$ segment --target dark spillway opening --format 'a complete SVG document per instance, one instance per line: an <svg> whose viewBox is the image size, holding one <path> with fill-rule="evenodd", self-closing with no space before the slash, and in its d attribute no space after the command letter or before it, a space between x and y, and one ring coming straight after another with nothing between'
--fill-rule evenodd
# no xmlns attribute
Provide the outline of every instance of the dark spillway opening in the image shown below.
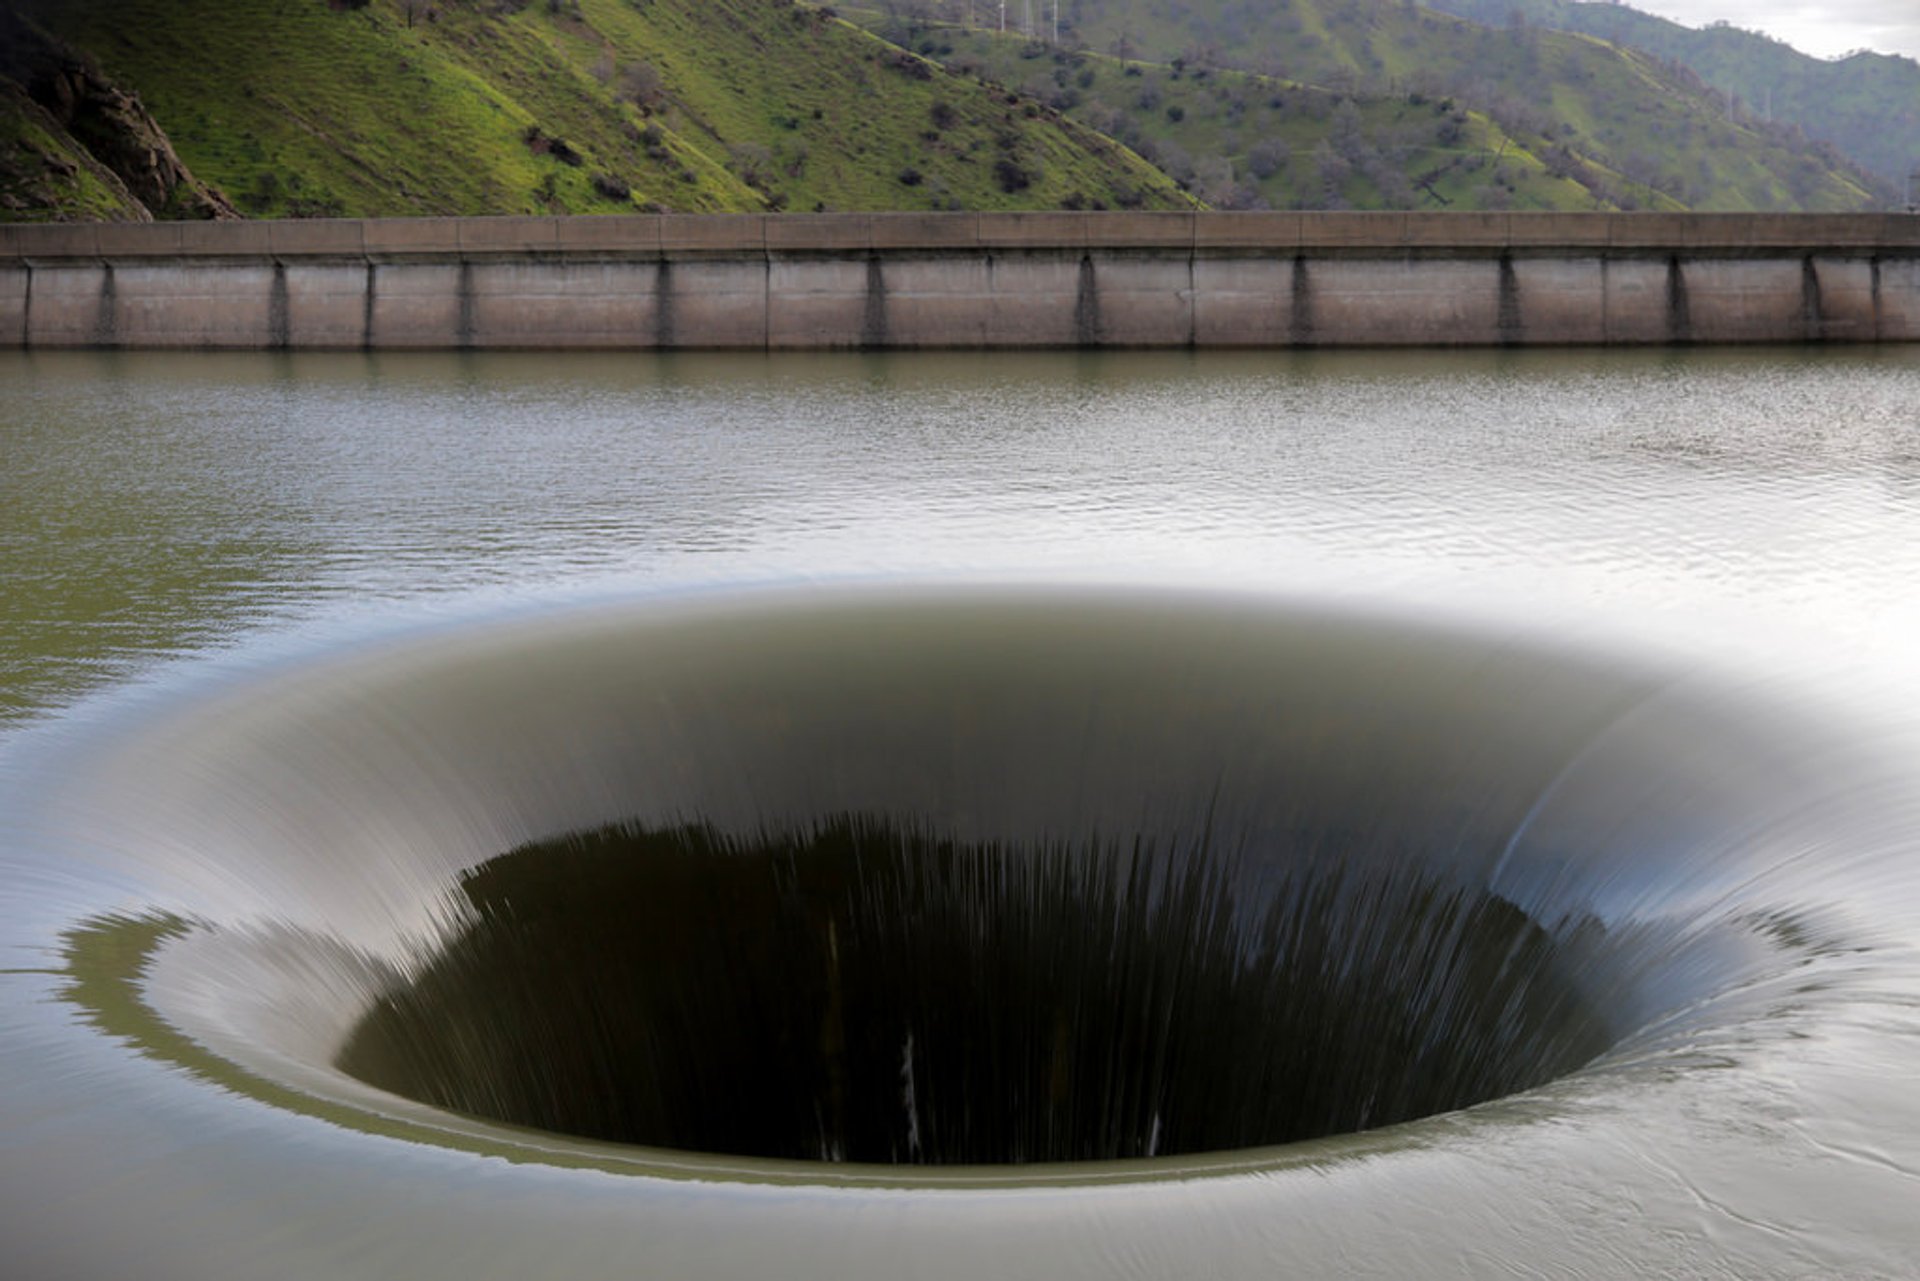
<svg viewBox="0 0 1920 1281"><path fill-rule="evenodd" d="M461 882L468 923L403 986L382 997L350 1033L338 1066L373 1085L447 1109L589 1139L770 1158L925 1164L1096 1161L1267 1146L1409 1121L1531 1088L1576 1068L1608 1048L1608 1027L1580 994L1561 944L1517 906L1406 851L1371 846L1348 858L1324 821L1294 833L1224 834L1210 818L1172 836L967 843L910 823L843 812L794 829L725 837L709 825L611 826L522 847L470 871Z"/></svg>
<svg viewBox="0 0 1920 1281"><path fill-rule="evenodd" d="M1755 741L1666 689L1664 672L1479 631L1229 597L933 589L690 602L538 621L348 674L367 709L308 738L360 747L406 725L373 773L357 753L316 794L315 823L330 824L338 795L360 795L409 839L444 830L455 843L411 889L455 872L452 914L431 948L387 955L399 976L339 1015L335 1063L359 1080L432 1106L513 1126L641 1147L794 1160L945 1165L1123 1160L1267 1147L1403 1123L1526 1091L1593 1062L1738 971L1742 952L1695 919L1719 864L1685 854L1748 822L1754 794L1737 776ZM356 822L307 839L315 869L367 834ZM383 874L393 845L361 852Z"/></svg>

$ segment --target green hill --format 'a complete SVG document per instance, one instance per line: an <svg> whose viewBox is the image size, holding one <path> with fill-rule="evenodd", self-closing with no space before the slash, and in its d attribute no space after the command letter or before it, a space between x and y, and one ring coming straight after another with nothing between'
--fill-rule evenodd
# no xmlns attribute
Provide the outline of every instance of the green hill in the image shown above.
<svg viewBox="0 0 1920 1281"><path fill-rule="evenodd" d="M1884 207L1898 195L1886 184L1786 128L1749 117L1727 118L1724 102L1693 76L1649 54L1590 37L1521 24L1488 27L1395 0L1070 0L1062 8L1062 43L1191 68L1224 67L1251 70L1364 98L1416 94L1431 100L1448 97L1487 116L1536 155L1562 152L1561 165L1582 164L1626 179L1618 194L1629 204L1676 202L1693 209L1834 211ZM904 12L925 11L949 20L962 20L970 0L896 0Z"/></svg>
<svg viewBox="0 0 1920 1281"><path fill-rule="evenodd" d="M1416 92L1385 96L1339 92L1290 80L1187 63L1165 65L1061 48L1037 40L902 18L872 10L845 10L895 40L954 69L994 80L1123 141L1214 208L1374 208L1584 210L1630 207L1683 208L1677 201L1633 186L1617 173L1584 161L1558 143L1520 140L1481 111Z"/></svg>
<svg viewBox="0 0 1920 1281"><path fill-rule="evenodd" d="M163 130L136 96L110 81L95 64L56 42L0 3L0 217L15 220L76 218L144 220L159 215L180 218L231 217L235 213L224 199L196 179L179 160Z"/></svg>
<svg viewBox="0 0 1920 1281"><path fill-rule="evenodd" d="M1815 58L1764 35L1721 23L1696 30L1621 4L1552 0L1426 0L1430 7L1481 22L1506 23L1515 12L1534 25L1590 35L1645 51L1693 71L1738 114L1796 126L1811 138L1828 143L1882 179L1898 184L1920 168L1920 62L1901 56L1861 51L1835 61Z"/></svg>
<svg viewBox="0 0 1920 1281"><path fill-rule="evenodd" d="M5 2L145 103L187 168L251 216L567 213L652 209L709 211L782 209L1192 207L1169 179L1129 151L1071 121L944 72L820 10L778 0L37 0Z"/></svg>
<svg viewBox="0 0 1920 1281"><path fill-rule="evenodd" d="M0 218L290 216L971 208L1323 208L1847 210L1890 206L1899 192L1782 121L1796 91L1774 90L1774 121L1734 103L1667 56L1522 19L1486 26L1398 0L1062 0L1059 42L981 29L1001 12L980 0L895 0L847 14L790 0L0 0ZM1543 12L1634 11L1562 0L1443 0L1454 7L1536 5ZM1054 12L1043 0L1008 5L1008 17L1051 37ZM1882 112L1890 156L1902 116Z"/></svg>

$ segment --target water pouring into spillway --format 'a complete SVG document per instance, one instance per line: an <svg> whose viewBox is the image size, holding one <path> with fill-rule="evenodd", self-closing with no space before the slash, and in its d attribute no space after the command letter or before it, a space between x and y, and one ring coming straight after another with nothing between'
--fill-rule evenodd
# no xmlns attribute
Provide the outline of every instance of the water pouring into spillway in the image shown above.
<svg viewBox="0 0 1920 1281"><path fill-rule="evenodd" d="M405 1200L379 1250L431 1270L449 1241L481 1243L494 1267L523 1267L559 1248L600 1269L634 1253L665 1271L857 1271L863 1221L942 1256L932 1271L1100 1272L1114 1250L1256 1273L1279 1256L1335 1266L1363 1222L1393 1206L1382 1257L1409 1262L1450 1215L1514 1253L1599 1258L1618 1232L1580 1208L1642 1181L1648 1152L1697 1187L1741 1168L1739 1128L1688 1119L1757 1106L1779 1081L1769 1057L1832 1031L1900 967L1898 882L1877 874L1900 810L1830 752L1809 763L1809 724L1651 662L1474 627L1227 594L896 585L651 597L461 622L227 675L141 704L63 746L7 803L32 847L64 852L86 883L117 888L65 935L66 1002L169 1079L146 1123L196 1127L195 1186L242 1177L253 1190L210 1211L230 1232L283 1231L289 1194L330 1223L366 1222L368 1186ZM98 1080L28 1071L7 1089L28 1106L99 1093ZM1808 859L1837 840L1868 870L1840 885ZM109 1080L107 1116L141 1097ZM292 1257L339 1260L335 1245L316 1240Z"/></svg>
<svg viewBox="0 0 1920 1281"><path fill-rule="evenodd" d="M1580 1066L1607 1045L1608 1021L1585 1003L1550 936L1505 899L1439 882L1419 867L1359 867L1292 849L1220 850L1204 829L1191 847L1159 850L1092 839L1037 848L963 844L848 816L807 831L729 841L705 827L640 832L616 827L527 846L469 873L462 885L475 917L419 975L379 1000L352 1031L338 1065L360 1079L445 1108L572 1135L682 1149L801 1160L981 1164L1112 1160L1268 1146L1406 1121L1502 1096Z"/></svg>

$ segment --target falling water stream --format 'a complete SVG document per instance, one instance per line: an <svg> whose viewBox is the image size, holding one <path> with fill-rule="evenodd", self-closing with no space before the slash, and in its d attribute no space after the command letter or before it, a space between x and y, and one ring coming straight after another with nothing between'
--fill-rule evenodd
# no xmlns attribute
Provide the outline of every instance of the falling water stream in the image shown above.
<svg viewBox="0 0 1920 1281"><path fill-rule="evenodd" d="M1141 354L875 357L21 354L0 360L0 1038L0 1204L9 1276L642 1276L1909 1275L1920 1262L1920 607L1920 353L1865 352Z"/></svg>

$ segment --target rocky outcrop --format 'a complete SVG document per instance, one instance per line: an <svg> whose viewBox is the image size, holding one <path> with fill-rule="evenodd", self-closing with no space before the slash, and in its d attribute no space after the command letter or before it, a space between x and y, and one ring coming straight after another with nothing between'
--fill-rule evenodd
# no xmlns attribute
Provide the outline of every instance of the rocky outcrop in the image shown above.
<svg viewBox="0 0 1920 1281"><path fill-rule="evenodd" d="M150 221L151 215L118 178L76 141L14 81L0 77L0 220L19 221Z"/></svg>
<svg viewBox="0 0 1920 1281"><path fill-rule="evenodd" d="M165 219L235 218L241 216L223 194L198 180L179 159L163 129L141 103L138 95L115 84L94 66L5 8L0 6L0 77L13 82L39 107L51 124L113 176L150 216Z"/></svg>

